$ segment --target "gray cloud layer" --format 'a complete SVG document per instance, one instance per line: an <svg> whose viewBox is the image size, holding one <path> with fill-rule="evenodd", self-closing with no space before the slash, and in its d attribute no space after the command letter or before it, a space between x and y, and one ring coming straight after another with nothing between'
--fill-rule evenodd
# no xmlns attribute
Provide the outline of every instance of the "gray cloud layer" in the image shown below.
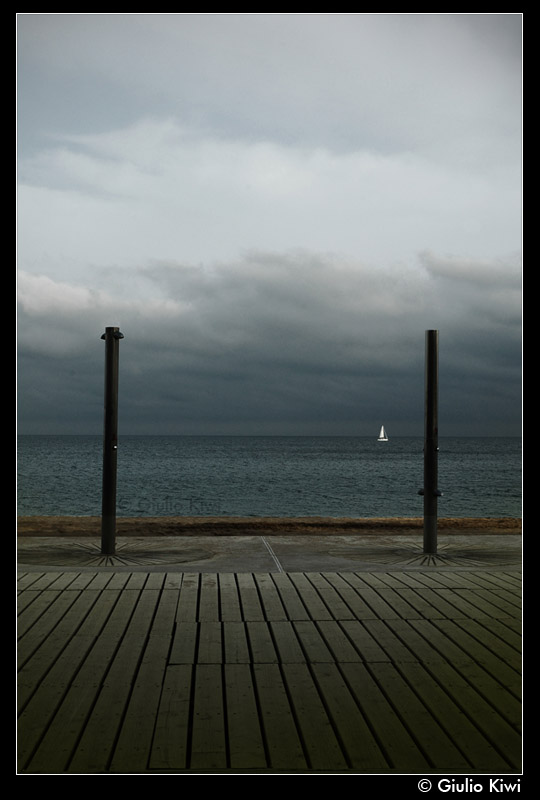
<svg viewBox="0 0 540 800"><path fill-rule="evenodd" d="M121 344L121 428L127 433L371 433L382 423L403 434L422 432L424 329L437 328L441 335L441 424L446 433L516 434L520 427L521 262L521 19L517 14L24 14L19 17L19 205L18 266L19 424L21 432L101 432L104 345L99 337L107 325L119 325L127 338Z"/></svg>

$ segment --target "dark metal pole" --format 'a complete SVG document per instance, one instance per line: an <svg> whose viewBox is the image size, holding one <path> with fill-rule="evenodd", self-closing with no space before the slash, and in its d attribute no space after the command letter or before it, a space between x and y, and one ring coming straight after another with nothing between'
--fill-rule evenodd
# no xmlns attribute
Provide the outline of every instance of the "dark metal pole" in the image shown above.
<svg viewBox="0 0 540 800"><path fill-rule="evenodd" d="M426 334L425 371L425 421L424 456L424 554L437 554L437 499L439 495L438 486L438 330L427 330Z"/></svg>
<svg viewBox="0 0 540 800"><path fill-rule="evenodd" d="M101 337L105 342L105 390L104 413L103 468L102 501L101 552L104 555L115 555L116 521L117 450L118 446L118 433L117 429L118 417L119 340L124 338L118 327L107 327L105 332Z"/></svg>

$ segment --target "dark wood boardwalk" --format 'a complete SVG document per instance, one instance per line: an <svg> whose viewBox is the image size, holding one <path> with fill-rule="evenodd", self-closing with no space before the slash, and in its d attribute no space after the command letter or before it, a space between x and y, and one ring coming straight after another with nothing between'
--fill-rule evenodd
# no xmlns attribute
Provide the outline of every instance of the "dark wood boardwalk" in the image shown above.
<svg viewBox="0 0 540 800"><path fill-rule="evenodd" d="M519 773L521 769L521 584L518 570L444 570L344 573L225 573L22 571L19 577L18 774L265 773Z"/></svg>

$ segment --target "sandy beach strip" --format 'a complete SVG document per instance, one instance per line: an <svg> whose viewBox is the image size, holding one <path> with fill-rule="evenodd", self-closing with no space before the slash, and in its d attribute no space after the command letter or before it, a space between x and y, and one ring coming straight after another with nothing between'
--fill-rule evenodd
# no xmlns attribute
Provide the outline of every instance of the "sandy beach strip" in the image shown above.
<svg viewBox="0 0 540 800"><path fill-rule="evenodd" d="M423 532L423 518L341 518L307 517L295 518L253 517L163 517L117 518L117 536L174 536L309 535L333 535L362 534L409 535ZM21 537L29 536L80 537L101 535L101 518L96 516L21 516L17 520L17 534ZM522 520L514 518L443 518L438 519L438 529L445 534L465 535L522 534Z"/></svg>

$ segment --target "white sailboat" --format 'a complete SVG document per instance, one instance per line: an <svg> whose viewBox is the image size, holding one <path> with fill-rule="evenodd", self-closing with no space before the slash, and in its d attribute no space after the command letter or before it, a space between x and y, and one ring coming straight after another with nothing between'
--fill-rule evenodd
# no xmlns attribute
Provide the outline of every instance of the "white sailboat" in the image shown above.
<svg viewBox="0 0 540 800"><path fill-rule="evenodd" d="M384 425L381 428L378 439L378 441L388 441L388 437L385 430Z"/></svg>

